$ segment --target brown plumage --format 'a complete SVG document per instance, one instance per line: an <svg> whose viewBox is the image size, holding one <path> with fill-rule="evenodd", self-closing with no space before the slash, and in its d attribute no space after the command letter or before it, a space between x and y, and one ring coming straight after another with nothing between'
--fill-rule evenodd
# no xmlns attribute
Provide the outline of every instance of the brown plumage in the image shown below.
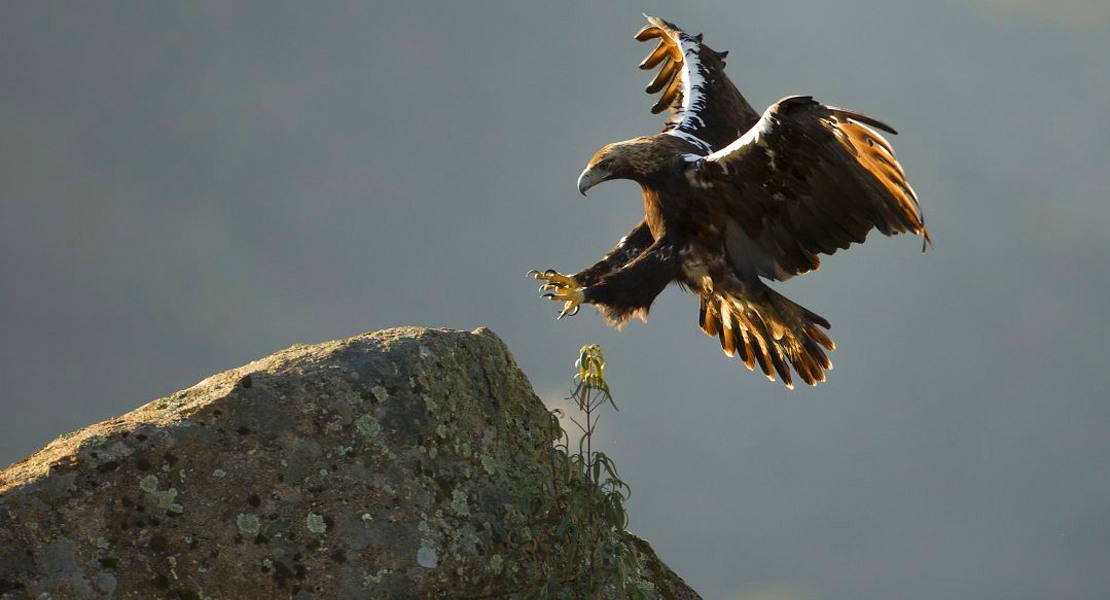
<svg viewBox="0 0 1110 600"><path fill-rule="evenodd" d="M671 111L662 133L607 145L594 155L578 181L581 193L603 181L620 178L639 182L643 193L646 216L601 261L569 277L553 271L532 274L543 281L547 297L565 303L561 316L575 313L582 302L595 305L617 327L635 316L645 319L654 297L674 281L700 296L699 325L707 335L717 336L725 353L792 387L794 374L811 385L824 380L831 365L826 352L834 349L827 320L772 290L764 280L784 280L819 268L819 257L864 241L873 228L886 235L910 232L930 241L917 198L882 131L894 134L894 130L878 120L844 109L827 106L803 96L787 97L758 115L723 72L726 53L717 52L666 21L647 16L649 24L635 36L639 41L658 40L658 45L639 66L660 69L646 91L661 94L651 112Z"/></svg>

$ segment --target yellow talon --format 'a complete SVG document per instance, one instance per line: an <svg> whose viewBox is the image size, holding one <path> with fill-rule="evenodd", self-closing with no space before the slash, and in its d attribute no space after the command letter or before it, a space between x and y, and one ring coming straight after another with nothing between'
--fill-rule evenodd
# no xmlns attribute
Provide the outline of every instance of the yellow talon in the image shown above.
<svg viewBox="0 0 1110 600"><path fill-rule="evenodd" d="M556 302L563 302L564 306L558 317L560 319L568 315L572 316L577 313L580 306L584 301L584 294L582 288L574 289L563 289L559 291L546 293L543 297Z"/></svg>
<svg viewBox="0 0 1110 600"><path fill-rule="evenodd" d="M529 272L529 275L538 280L546 282L540 289L544 297L557 302L563 302L563 308L559 314L558 318L575 315L584 301L584 294L583 289L573 277L561 274L553 270L548 270L544 272L534 270Z"/></svg>
<svg viewBox="0 0 1110 600"><path fill-rule="evenodd" d="M576 288L581 287L573 277L564 275L550 269L544 272L540 272L536 270L530 271L529 274L535 279L548 282L543 289L555 289L546 286L556 286L572 288Z"/></svg>

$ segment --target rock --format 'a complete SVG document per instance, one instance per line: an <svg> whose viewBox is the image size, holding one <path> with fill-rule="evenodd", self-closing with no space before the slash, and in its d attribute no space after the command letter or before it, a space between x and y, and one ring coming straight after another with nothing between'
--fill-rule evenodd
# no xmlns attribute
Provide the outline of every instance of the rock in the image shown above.
<svg viewBox="0 0 1110 600"><path fill-rule="evenodd" d="M311 346L299 345L203 381L193 387L152 402L128 414L64 436L0 474L0 598L74 600L92 598L206 600L296 599L517 598L532 593L542 570L563 556L556 544L522 547L514 502L544 477L551 451L550 417L502 342L493 333L401 328ZM699 597L657 558L647 543L629 535L624 541L641 557L637 584L650 598L692 600Z"/></svg>

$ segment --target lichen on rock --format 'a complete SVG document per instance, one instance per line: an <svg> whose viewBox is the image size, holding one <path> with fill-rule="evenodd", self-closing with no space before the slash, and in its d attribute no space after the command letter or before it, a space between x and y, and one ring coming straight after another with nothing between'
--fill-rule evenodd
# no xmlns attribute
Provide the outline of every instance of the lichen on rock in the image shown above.
<svg viewBox="0 0 1110 600"><path fill-rule="evenodd" d="M545 433L549 416L502 342L489 330L467 332L403 327L315 345L300 345L218 375L124 415L59 438L44 449L0 473L0 599L174 599L247 600L279 598L312 599L521 598L560 549L534 547L516 504L543 474L552 439ZM644 559L643 579L658 599L690 600L698 596L658 560L646 543L630 536L626 540Z"/></svg>

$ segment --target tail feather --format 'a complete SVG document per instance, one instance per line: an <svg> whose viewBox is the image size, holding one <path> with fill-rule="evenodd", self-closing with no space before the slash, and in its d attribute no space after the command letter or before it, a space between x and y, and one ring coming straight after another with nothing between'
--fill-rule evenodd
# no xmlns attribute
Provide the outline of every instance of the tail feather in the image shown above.
<svg viewBox="0 0 1110 600"><path fill-rule="evenodd" d="M770 348L773 343L773 339L764 325L764 320L756 318L748 321L748 323L743 323L746 327L750 328L758 345L759 352L756 355L756 359L760 366L765 376L772 381L776 380L772 369L771 352Z"/></svg>
<svg viewBox="0 0 1110 600"><path fill-rule="evenodd" d="M719 338L724 352L730 356L739 356L750 370L754 370L756 363L767 378L774 381L777 375L787 387L793 388L794 380L791 365L800 379L811 385L827 380L825 372L833 367L825 351L832 351L836 346L823 330L831 327L826 319L791 301L760 282L753 284L733 280L729 285L715 287L712 292L702 296L699 324L705 333Z"/></svg>

